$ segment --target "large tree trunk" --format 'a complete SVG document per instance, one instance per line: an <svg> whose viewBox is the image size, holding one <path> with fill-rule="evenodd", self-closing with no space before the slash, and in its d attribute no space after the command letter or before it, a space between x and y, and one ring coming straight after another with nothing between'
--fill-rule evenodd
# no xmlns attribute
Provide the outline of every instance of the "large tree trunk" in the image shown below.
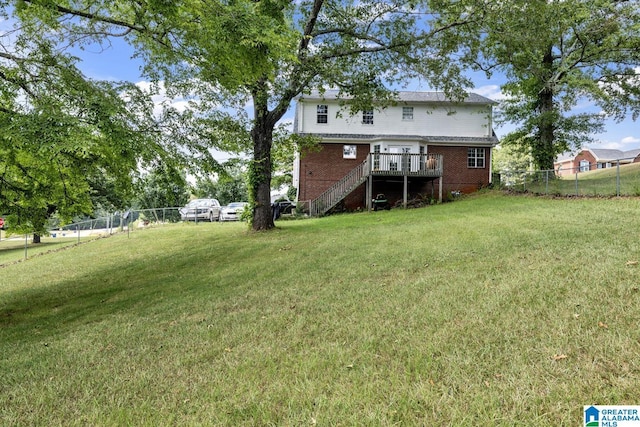
<svg viewBox="0 0 640 427"><path fill-rule="evenodd" d="M532 152L534 159L540 170L553 170L556 155L555 140L555 111L553 105L553 92L549 89L545 89L537 96L540 103L540 119L538 132L538 136L535 140L534 146Z"/></svg>
<svg viewBox="0 0 640 427"><path fill-rule="evenodd" d="M275 122L274 117L269 113L268 108L266 87L262 84L258 84L257 89L253 91L254 109L255 113L253 127L251 133L254 148L253 157L249 172L250 190L250 196L254 205L253 216L253 231L269 230L275 227L271 206L271 175L272 171L271 152Z"/></svg>
<svg viewBox="0 0 640 427"><path fill-rule="evenodd" d="M553 58L550 46L543 59L543 67L546 71L546 75L542 80L543 86L538 93L537 107L539 119L538 128L538 134L534 140L532 148L532 155L535 162L540 170L553 170L556 155L555 138L554 134L556 125L557 115L554 106L554 92L552 79L553 73Z"/></svg>
<svg viewBox="0 0 640 427"><path fill-rule="evenodd" d="M254 204L253 217L253 231L271 230L275 227L271 204L271 177L272 173L271 152L273 141L273 134L276 124L286 112L291 102L299 91L291 90L284 93L273 110L269 112L269 86L266 78L265 80L256 83L251 91L254 103L254 121L251 133L254 149L253 158L249 172L250 190L250 196Z"/></svg>
<svg viewBox="0 0 640 427"><path fill-rule="evenodd" d="M250 183L254 206L253 217L253 229L257 231L264 230L268 230L274 228L274 223L271 206L271 150L272 144L273 126L269 127L266 123L258 123L256 122L252 131L252 136L254 148L254 154L250 172Z"/></svg>

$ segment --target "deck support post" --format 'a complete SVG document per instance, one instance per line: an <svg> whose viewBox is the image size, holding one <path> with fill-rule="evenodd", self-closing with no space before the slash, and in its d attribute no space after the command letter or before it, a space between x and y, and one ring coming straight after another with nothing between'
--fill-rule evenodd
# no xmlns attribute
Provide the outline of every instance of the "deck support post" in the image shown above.
<svg viewBox="0 0 640 427"><path fill-rule="evenodd" d="M403 206L406 210L407 207L408 191L408 177L406 173L404 176L403 195Z"/></svg>
<svg viewBox="0 0 640 427"><path fill-rule="evenodd" d="M439 203L442 203L443 199L443 179L442 175L439 179Z"/></svg>
<svg viewBox="0 0 640 427"><path fill-rule="evenodd" d="M367 180L365 195L366 199L366 205L367 211L371 212L372 206L372 192L373 180L373 176L369 171L369 174Z"/></svg>

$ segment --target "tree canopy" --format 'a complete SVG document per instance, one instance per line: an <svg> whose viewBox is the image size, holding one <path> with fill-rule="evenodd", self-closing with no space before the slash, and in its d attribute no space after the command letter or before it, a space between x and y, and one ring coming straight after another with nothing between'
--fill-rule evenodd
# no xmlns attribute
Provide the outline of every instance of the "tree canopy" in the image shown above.
<svg viewBox="0 0 640 427"><path fill-rule="evenodd" d="M4 34L4 43L0 44L0 211L7 216L9 228L15 231L43 233L47 217L55 212L64 219L92 211L94 201L99 200L103 203L120 204L130 196L132 187L131 174L138 168L138 162L154 150L148 131L150 106L135 87L128 83L107 83L88 80L76 67L73 58L59 54L51 44L41 39L30 39L18 32L10 43L8 33Z"/></svg>
<svg viewBox="0 0 640 427"><path fill-rule="evenodd" d="M90 215L98 208L113 210L128 207L133 199L135 179L141 168L162 164L166 168L182 169L189 164L215 166L207 144L203 149L201 120L189 112L182 114L173 108L165 108L162 114L157 114L148 92L131 82L99 81L86 77L78 67L79 59L69 54L63 45L76 42L62 37L53 30L27 19L20 21L8 19L9 6L4 5L0 12L5 19L5 30L0 36L0 212L7 217L10 231L44 233L47 218L55 213L65 222L76 216ZM21 3L17 3L17 11L22 13Z"/></svg>
<svg viewBox="0 0 640 427"><path fill-rule="evenodd" d="M447 2L384 1L372 0L349 1L327 0L305 0L298 2L279 0L242 0L220 1L187 0L134 2L94 0L79 0L71 3L53 0L21 0L20 16L37 27L45 25L54 30L51 35L67 42L102 42L109 37L125 37L136 49L137 55L145 61L145 74L158 83L163 81L171 94L195 95L192 106L209 128L205 131L212 146L242 143L249 137L252 160L249 169L250 195L254 210L253 228L257 230L271 229L274 225L270 209L270 183L272 172L273 129L289 108L296 96L313 89L338 88L342 94L356 97L351 106L355 109L394 98L388 88L416 78L427 80L432 86L453 93L468 83L454 61L442 60L455 46L446 41L451 30L477 18L475 13L440 25L433 7ZM244 114L249 103L252 114Z"/></svg>
<svg viewBox="0 0 640 427"><path fill-rule="evenodd" d="M640 111L640 2L633 0L516 0L507 2L486 0L470 0L459 13L446 15L447 21L454 21L469 11L483 8L487 11L483 20L459 29L461 53L465 62L476 69L485 71L489 77L497 72L505 75L507 81L501 88L507 98L501 105L501 120L517 124L517 130L504 138L502 143L518 145L529 149L538 168L551 170L557 154L592 141L593 134L601 132L605 118L620 120L630 114L635 121ZM578 103L593 103L599 110L588 113L572 113Z"/></svg>
<svg viewBox="0 0 640 427"><path fill-rule="evenodd" d="M274 226L270 208L271 182L279 137L275 129L297 96L312 91L336 87L344 98L349 97L352 111L370 108L376 102L393 102L393 88L418 79L456 98L469 83L462 66L507 76L502 89L508 98L502 106L502 119L517 123L519 129L504 140L528 148L539 168L552 168L555 155L572 146L579 146L601 128L604 117L621 118L630 113L635 118L640 111L638 75L640 48L638 0L513 0L406 1L362 0L304 0L297 2L278 0L178 0L116 1L94 0L18 0L13 3L25 36L20 40L35 52L63 52L65 47L107 43L114 37L123 38L135 48L135 55L144 61L143 74L153 81L153 88L188 99L190 108L184 113L169 109L155 128L174 146L171 154L200 164L217 165L211 155L211 148L250 153L249 194L252 203L254 230L267 230ZM50 143L56 151L74 142L82 154L86 136L103 138L108 143L88 145L114 148L115 140L145 145L138 137L130 139L104 126L114 126L122 104L110 103L95 109L89 127L71 127L81 134L68 139L54 129L66 120L78 120L72 108L59 106L64 117L53 117ZM26 74L20 61L13 61L13 67L2 75L8 88L2 98L10 105L30 93L22 86ZM141 106L122 110L121 132L140 119ZM589 114L571 114L571 110L582 99L596 104L602 111ZM98 89L100 85L77 74L79 83ZM62 94L69 85L59 84L47 94ZM73 71L71 58L53 54L49 57L71 61L64 69ZM94 170L117 170L117 163L111 169L99 164ZM30 100L27 113L31 115L37 102ZM113 86L103 92L116 100ZM23 133L33 143L40 135ZM110 157L104 153L94 157L106 162ZM70 193L63 185L59 191L67 197ZM74 186L80 193L90 187ZM53 193L41 200L55 200ZM40 108L48 114L56 109ZM35 143L36 152L44 150Z"/></svg>

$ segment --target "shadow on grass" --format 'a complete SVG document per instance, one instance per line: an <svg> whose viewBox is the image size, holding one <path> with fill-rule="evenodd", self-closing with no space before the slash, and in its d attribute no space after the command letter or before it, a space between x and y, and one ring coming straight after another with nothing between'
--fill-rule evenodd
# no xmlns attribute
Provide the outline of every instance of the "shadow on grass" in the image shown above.
<svg viewBox="0 0 640 427"><path fill-rule="evenodd" d="M170 310L173 301L185 302L187 292L198 292L197 288L206 284L208 292L216 293L222 289L218 281L210 279L201 266L203 261L209 265L223 262L222 254L214 253L207 247L194 245L188 254L177 256L173 253L155 254L152 260L130 259L123 261L114 260L103 268L89 273L78 272L53 283L40 283L31 288L6 293L0 305L0 335L5 343L23 342L35 332L39 340L48 340L90 323L99 322L108 317L123 313L132 318L151 316L161 311L163 306ZM40 281L37 271L33 271L34 282ZM211 262L215 256L221 259Z"/></svg>
<svg viewBox="0 0 640 427"><path fill-rule="evenodd" d="M0 268L14 263L24 261L25 257L25 243L24 239L19 240L15 239L15 240L0 242ZM28 258L49 253L56 251L74 247L78 245L78 241L74 238L73 240L63 241L47 241L39 243L27 243L26 248L26 257ZM88 241L84 240L81 243Z"/></svg>

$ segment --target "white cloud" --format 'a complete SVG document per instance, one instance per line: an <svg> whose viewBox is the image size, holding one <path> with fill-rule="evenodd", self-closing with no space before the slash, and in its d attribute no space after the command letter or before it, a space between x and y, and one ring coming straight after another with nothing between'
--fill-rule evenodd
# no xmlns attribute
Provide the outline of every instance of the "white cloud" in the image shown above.
<svg viewBox="0 0 640 427"><path fill-rule="evenodd" d="M506 99L506 96L502 93L499 85L484 85L486 86L481 86L474 89L471 91L477 94L488 98L493 100L498 101Z"/></svg>
<svg viewBox="0 0 640 427"><path fill-rule="evenodd" d="M600 142L595 144L591 144L587 145L587 148L604 149L612 149L624 151L625 151L631 148L625 146L621 143L619 142L607 141L602 141Z"/></svg>
<svg viewBox="0 0 640 427"><path fill-rule="evenodd" d="M631 136L627 136L627 137L622 138L621 143L624 144L635 144L640 143L640 138Z"/></svg>
<svg viewBox="0 0 640 427"><path fill-rule="evenodd" d="M619 139L617 142L616 140L604 139L597 143L593 144L589 144L588 147L592 148L609 149L615 149L623 151L626 151L638 148L640 143L640 138L630 136Z"/></svg>
<svg viewBox="0 0 640 427"><path fill-rule="evenodd" d="M157 116L161 115L163 110L168 107L173 108L180 112L184 112L190 108L190 103L197 102L196 100L190 99L183 97L170 98L167 94L167 92L163 81L157 83L146 81L140 81L135 84L145 93L151 94L151 99L154 104L154 114Z"/></svg>

